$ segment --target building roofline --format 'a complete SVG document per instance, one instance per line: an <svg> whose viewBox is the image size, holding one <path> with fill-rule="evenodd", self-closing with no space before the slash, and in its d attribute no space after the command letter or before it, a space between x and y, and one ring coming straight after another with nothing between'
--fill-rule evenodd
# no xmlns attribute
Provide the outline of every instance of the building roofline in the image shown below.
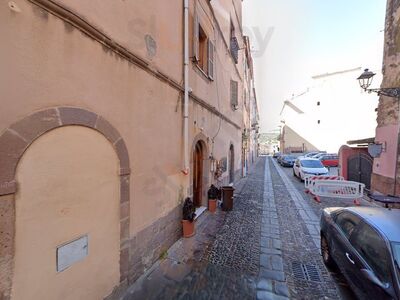
<svg viewBox="0 0 400 300"><path fill-rule="evenodd" d="M339 75L352 72L359 71L361 70L361 67L357 67L357 68L348 69L334 72L330 73L321 74L313 76L312 75L312 79L319 79L327 77L336 76L334 75Z"/></svg>

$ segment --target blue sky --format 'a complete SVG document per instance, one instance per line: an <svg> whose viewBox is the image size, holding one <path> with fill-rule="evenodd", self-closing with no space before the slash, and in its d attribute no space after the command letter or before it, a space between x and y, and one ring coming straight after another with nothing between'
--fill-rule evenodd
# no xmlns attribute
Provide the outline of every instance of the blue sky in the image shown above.
<svg viewBox="0 0 400 300"><path fill-rule="evenodd" d="M255 52L253 52L256 75L256 86L260 108L262 132L276 129L280 122L279 114L283 101L292 95L302 92L309 84L311 76L324 73L359 67L372 69L379 72L382 64L385 10L386 10L386 0L337 0L333 1L317 0L244 0L243 5L243 15L244 33L249 35ZM270 32L270 39L262 39ZM256 51L264 47L266 51Z"/></svg>

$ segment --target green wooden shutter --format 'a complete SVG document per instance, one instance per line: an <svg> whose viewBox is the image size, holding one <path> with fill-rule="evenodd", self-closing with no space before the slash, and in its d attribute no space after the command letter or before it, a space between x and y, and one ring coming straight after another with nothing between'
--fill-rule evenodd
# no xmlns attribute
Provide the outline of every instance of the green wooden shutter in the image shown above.
<svg viewBox="0 0 400 300"><path fill-rule="evenodd" d="M199 61L199 19L197 14L194 15L193 40L193 60L197 62Z"/></svg>
<svg viewBox="0 0 400 300"><path fill-rule="evenodd" d="M208 76L212 81L214 78L214 74L215 62L214 64L215 58L214 60L215 54L215 47L211 40L208 40Z"/></svg>

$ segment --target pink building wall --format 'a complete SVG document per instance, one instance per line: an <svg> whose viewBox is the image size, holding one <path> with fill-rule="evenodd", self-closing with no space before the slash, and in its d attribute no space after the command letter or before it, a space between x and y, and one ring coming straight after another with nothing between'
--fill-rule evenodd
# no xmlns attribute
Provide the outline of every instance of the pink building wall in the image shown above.
<svg viewBox="0 0 400 300"><path fill-rule="evenodd" d="M379 157L374 159L373 172L376 174L391 178L394 178L396 170L396 163L398 139L399 125L387 125L389 126L377 127L376 132L375 143L383 143L384 149Z"/></svg>

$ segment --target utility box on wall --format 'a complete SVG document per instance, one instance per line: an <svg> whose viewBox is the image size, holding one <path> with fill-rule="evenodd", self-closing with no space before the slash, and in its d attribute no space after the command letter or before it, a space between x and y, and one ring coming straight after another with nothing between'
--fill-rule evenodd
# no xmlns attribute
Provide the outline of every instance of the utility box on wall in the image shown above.
<svg viewBox="0 0 400 300"><path fill-rule="evenodd" d="M57 247L57 272L61 272L71 266L75 263L85 258L88 254L88 236L86 235L77 239Z"/></svg>

